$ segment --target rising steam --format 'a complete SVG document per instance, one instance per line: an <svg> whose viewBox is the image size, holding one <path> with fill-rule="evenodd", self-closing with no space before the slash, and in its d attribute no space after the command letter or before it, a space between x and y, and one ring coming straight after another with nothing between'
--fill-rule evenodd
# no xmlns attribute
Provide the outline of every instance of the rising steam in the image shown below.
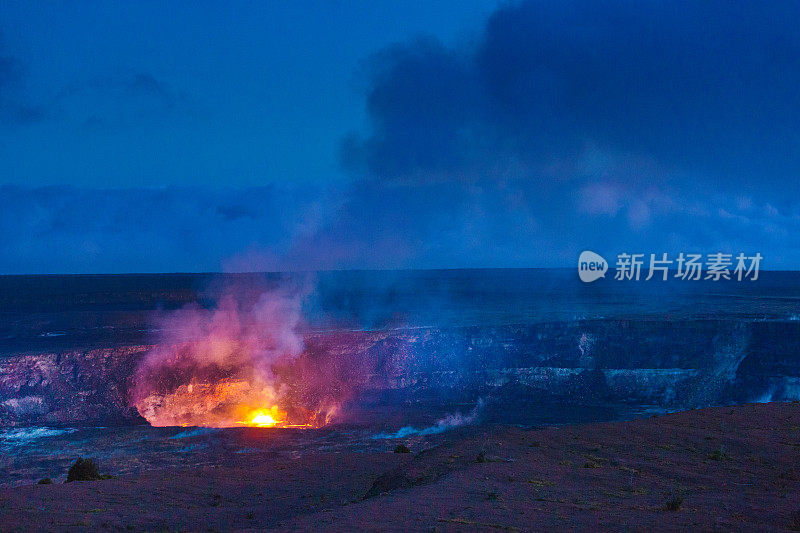
<svg viewBox="0 0 800 533"><path fill-rule="evenodd" d="M226 427L242 426L317 427L326 424L337 411L343 398L330 394L316 394L303 383L295 382L311 365L304 358L304 341L298 330L302 320L302 303L307 291L294 289L278 288L265 291L254 301L230 293L220 299L216 308L208 310L196 306L169 313L163 317L160 327L165 333L157 346L147 354L136 373L132 400L140 414L154 426L193 426Z"/></svg>
<svg viewBox="0 0 800 533"><path fill-rule="evenodd" d="M432 435L442 433L462 426L474 424L480 417L485 405L484 399L480 398L470 413L466 414L458 412L449 414L435 421L433 425L420 429L410 426L405 426L394 433L380 433L373 436L373 439L398 439L418 435Z"/></svg>

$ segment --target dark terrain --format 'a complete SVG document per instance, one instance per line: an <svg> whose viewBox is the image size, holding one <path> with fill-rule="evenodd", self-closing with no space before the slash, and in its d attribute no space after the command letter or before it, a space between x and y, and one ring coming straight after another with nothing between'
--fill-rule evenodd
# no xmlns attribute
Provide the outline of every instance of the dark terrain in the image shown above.
<svg viewBox="0 0 800 533"><path fill-rule="evenodd" d="M0 529L6 531L107 529L114 530L213 530L273 528L277 530L422 530L457 531L569 529L582 530L671 530L770 531L800 528L800 404L774 403L689 411L643 420L528 430L501 426L469 427L442 435L426 449L410 443L411 453L392 453L395 442L385 441L385 452L315 452L294 458L265 451L230 455L226 463L213 466L158 468L109 480L0 488ZM263 444L266 438L281 441L280 430L253 430L248 438Z"/></svg>
<svg viewBox="0 0 800 533"><path fill-rule="evenodd" d="M528 530L545 528L663 530L749 530L800 529L797 462L800 440L800 372L800 273L771 272L752 284L656 282L579 284L573 271L493 270L489 271L343 272L300 276L314 287L303 308L303 357L326 366L352 391L334 424L315 430L238 428L219 430L150 427L130 403L134 376L144 355L159 341L162 314L188 305L213 307L221 286L247 300L299 276L265 275L0 276L0 530L123 529L145 530L260 529ZM64 484L68 467L78 457L94 458L115 479ZM412 453L390 453L399 443L408 446ZM54 485L34 484L47 476Z"/></svg>

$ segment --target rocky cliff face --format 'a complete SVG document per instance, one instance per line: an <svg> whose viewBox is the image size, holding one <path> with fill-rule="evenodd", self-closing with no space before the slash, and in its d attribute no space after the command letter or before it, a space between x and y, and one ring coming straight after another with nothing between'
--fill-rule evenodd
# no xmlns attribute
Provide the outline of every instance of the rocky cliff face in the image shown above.
<svg viewBox="0 0 800 533"><path fill-rule="evenodd" d="M714 320L666 321L662 320L596 320L491 327L427 328L385 331L360 331L306 334L306 348L311 357L331 356L359 360L368 371L352 376L360 390L391 391L410 396L431 393L459 396L480 394L498 398L525 396L576 404L622 402L657 405L668 408L688 408L714 404L800 397L800 322L745 322ZM145 422L130 405L129 394L135 369L149 346L137 345L111 348L12 354L0 359L0 426L35 424L59 424L103 425Z"/></svg>
<svg viewBox="0 0 800 533"><path fill-rule="evenodd" d="M140 358L147 350L148 346L126 346L114 348L66 351L53 353L19 354L0 359L0 426L36 424L60 425L73 424L90 424L101 425L144 422L129 404L128 392L131 386L131 378Z"/></svg>

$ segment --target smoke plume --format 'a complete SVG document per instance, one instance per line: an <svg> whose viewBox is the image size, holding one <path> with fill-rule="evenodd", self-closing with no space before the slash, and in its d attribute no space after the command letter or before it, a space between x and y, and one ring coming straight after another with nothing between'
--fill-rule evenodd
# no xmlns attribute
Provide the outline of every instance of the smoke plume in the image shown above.
<svg viewBox="0 0 800 533"><path fill-rule="evenodd" d="M304 342L299 330L302 324L302 303L308 292L307 288L279 287L263 291L256 299L228 289L213 310L194 306L166 314L160 321L160 329L164 332L158 345L147 354L136 374L133 402L142 416L155 426L197 426L228 427L244 425L261 426L298 426L315 427L326 424L336 412L343 398L327 391L316 394L311 379L299 383L298 378L309 365L304 359Z"/></svg>

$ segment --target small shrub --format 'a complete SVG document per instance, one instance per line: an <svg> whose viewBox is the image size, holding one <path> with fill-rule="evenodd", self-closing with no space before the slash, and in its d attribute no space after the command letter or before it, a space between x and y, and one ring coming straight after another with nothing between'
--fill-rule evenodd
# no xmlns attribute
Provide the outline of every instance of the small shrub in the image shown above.
<svg viewBox="0 0 800 533"><path fill-rule="evenodd" d="M669 500L664 504L664 510L669 511L678 511L682 506L685 499L681 496L675 495Z"/></svg>
<svg viewBox="0 0 800 533"><path fill-rule="evenodd" d="M730 458L722 449L717 449L706 455L708 459L719 461L726 460Z"/></svg>
<svg viewBox="0 0 800 533"><path fill-rule="evenodd" d="M484 451L481 451L477 456L475 462L478 463L483 463L488 462Z"/></svg>
<svg viewBox="0 0 800 533"><path fill-rule="evenodd" d="M54 484L51 478L43 478L38 481L37 484L44 485Z"/></svg>
<svg viewBox="0 0 800 533"><path fill-rule="evenodd" d="M68 471L66 482L68 483L74 481L87 481L103 479L100 474L98 465L94 460L88 459L78 458Z"/></svg>
<svg viewBox="0 0 800 533"><path fill-rule="evenodd" d="M394 453L410 453L410 449L406 446L403 444L399 444L394 448Z"/></svg>
<svg viewBox="0 0 800 533"><path fill-rule="evenodd" d="M790 518L788 525L787 523L787 528L792 531L800 531L800 510L794 513Z"/></svg>

